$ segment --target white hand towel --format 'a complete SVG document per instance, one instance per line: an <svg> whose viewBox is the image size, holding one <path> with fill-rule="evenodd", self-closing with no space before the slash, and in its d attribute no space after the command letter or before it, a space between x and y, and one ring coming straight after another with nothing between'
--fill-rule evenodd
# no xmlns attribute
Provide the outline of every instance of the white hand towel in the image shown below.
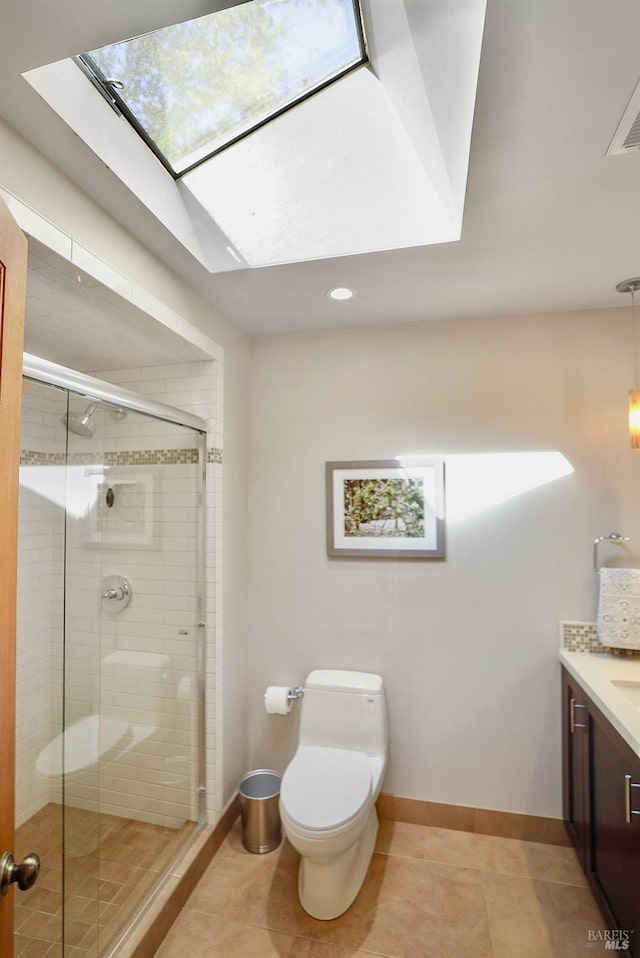
<svg viewBox="0 0 640 958"><path fill-rule="evenodd" d="M608 647L632 649L640 649L640 569L618 568L605 567L599 570L600 585L599 596L597 626L598 637L601 644Z"/></svg>

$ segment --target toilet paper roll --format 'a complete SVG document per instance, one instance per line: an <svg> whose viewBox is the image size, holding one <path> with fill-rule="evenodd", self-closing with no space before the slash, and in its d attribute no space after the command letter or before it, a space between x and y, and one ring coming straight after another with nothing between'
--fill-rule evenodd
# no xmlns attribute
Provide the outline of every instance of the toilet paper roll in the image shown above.
<svg viewBox="0 0 640 958"><path fill-rule="evenodd" d="M264 698L266 711L270 714L281 714L285 715L289 713L291 709L293 700L288 697L291 692L291 688L279 686L268 686L265 692Z"/></svg>

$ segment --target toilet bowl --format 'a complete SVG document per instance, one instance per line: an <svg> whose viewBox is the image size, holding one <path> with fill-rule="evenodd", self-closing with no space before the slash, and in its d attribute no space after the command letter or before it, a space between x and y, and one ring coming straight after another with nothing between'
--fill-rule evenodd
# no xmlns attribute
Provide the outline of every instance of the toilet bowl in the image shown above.
<svg viewBox="0 0 640 958"><path fill-rule="evenodd" d="M378 827L375 805L386 767L388 744L386 707L382 679L370 673L334 670L314 670L305 681L298 747L281 780L280 809L284 833L301 857L298 885L300 901L304 909L315 918L329 920L339 916L351 905L362 885L373 853Z"/></svg>

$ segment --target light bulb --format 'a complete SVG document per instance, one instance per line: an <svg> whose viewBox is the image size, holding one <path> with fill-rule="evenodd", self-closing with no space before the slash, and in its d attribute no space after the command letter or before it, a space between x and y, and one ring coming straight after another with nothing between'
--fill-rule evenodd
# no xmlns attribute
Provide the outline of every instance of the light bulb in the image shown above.
<svg viewBox="0 0 640 958"><path fill-rule="evenodd" d="M640 389L634 389L629 391L629 429L631 449L640 449Z"/></svg>

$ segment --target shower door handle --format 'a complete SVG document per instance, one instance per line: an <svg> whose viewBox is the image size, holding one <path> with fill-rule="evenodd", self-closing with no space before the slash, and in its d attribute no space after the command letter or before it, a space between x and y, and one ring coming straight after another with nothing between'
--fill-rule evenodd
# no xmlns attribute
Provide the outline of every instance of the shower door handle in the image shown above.
<svg viewBox="0 0 640 958"><path fill-rule="evenodd" d="M6 895L12 883L17 883L19 888L24 891L30 889L36 881L40 870L40 859L36 853L29 853L20 865L16 864L11 853L5 852L0 859L0 898Z"/></svg>

